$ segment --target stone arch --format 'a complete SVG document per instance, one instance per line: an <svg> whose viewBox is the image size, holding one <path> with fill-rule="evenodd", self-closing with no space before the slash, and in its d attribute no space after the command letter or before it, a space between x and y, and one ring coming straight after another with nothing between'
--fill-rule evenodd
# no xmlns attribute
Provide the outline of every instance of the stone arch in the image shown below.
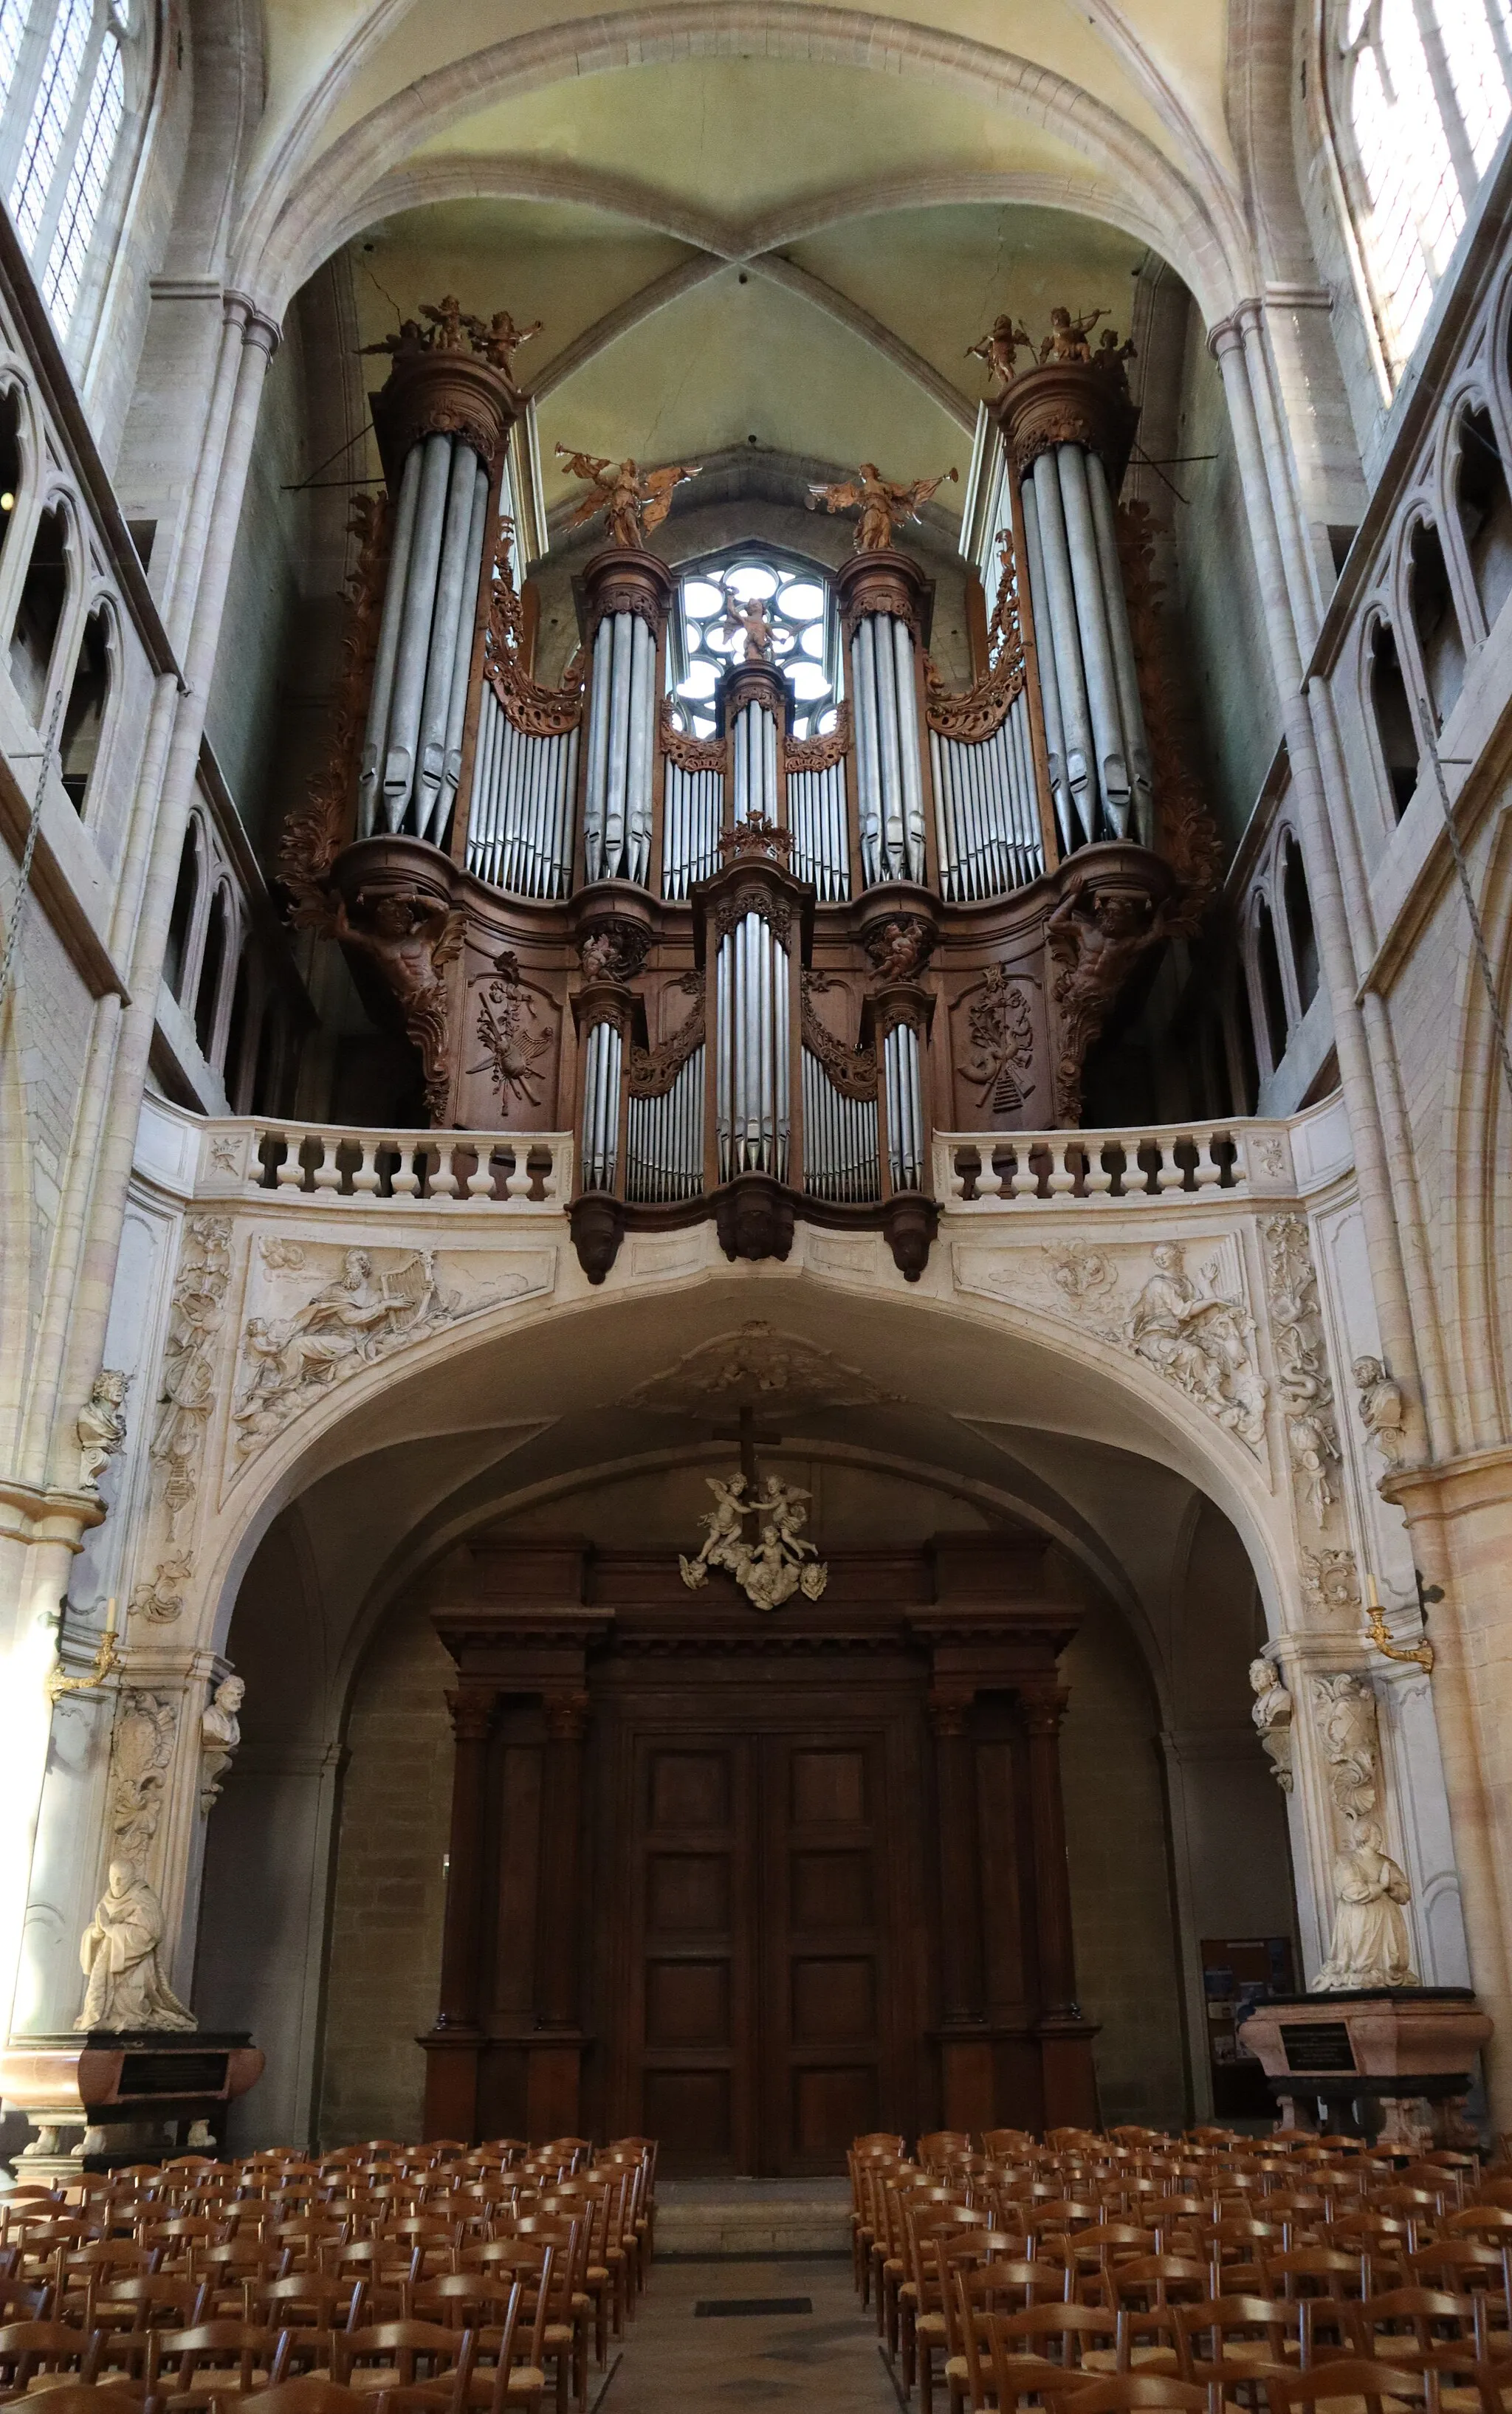
<svg viewBox="0 0 1512 2414"><path fill-rule="evenodd" d="M298 121L270 163L239 236L235 280L265 299L276 314L330 249L352 192L365 193L431 131L457 114L481 92L526 91L576 76L649 64L756 40L764 56L803 60L821 52L826 62L938 82L1014 113L1046 122L1105 172L1111 192L1131 188L1149 221L1165 229L1161 246L1212 320L1225 314L1250 280L1248 246L1230 191L1211 171L1195 185L1113 109L1053 71L981 44L841 8L801 6L794 0L757 11L745 0L695 0L672 8L651 2L639 9L507 39L423 77L353 126L316 156L317 127L309 114Z"/></svg>

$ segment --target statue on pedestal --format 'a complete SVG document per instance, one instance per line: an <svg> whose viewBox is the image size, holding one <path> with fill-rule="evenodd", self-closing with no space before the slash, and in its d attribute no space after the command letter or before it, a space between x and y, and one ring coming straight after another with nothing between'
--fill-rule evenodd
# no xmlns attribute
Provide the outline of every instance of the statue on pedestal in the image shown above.
<svg viewBox="0 0 1512 2414"><path fill-rule="evenodd" d="M1263 1655L1250 1661L1249 1676L1255 1699L1250 1715L1264 1749L1271 1762L1276 1781L1288 1794L1293 1786L1292 1750L1293 1696L1283 1683L1279 1670L1270 1659Z"/></svg>
<svg viewBox="0 0 1512 2414"><path fill-rule="evenodd" d="M158 1954L166 1926L162 1906L150 1885L130 1863L117 1860L110 1865L107 1888L81 1942L80 1959L86 1984L83 2006L73 2025L77 2031L190 2030L196 2026L195 2017L175 1998L162 1972Z"/></svg>
<svg viewBox="0 0 1512 2414"><path fill-rule="evenodd" d="M1333 1941L1328 1958L1313 1982L1313 1992L1411 1987L1420 1983L1412 1963L1407 1926L1400 1907L1411 1900L1410 1885L1402 1870L1385 1853L1383 1828L1371 1818L1350 1821L1351 1842L1334 1860L1333 1874L1337 1908Z"/></svg>
<svg viewBox="0 0 1512 2414"><path fill-rule="evenodd" d="M232 1673L216 1687L202 1713L201 1724L202 1740L201 1812L206 1815L220 1794L221 1784L241 1739L238 1713L245 1698L245 1679Z"/></svg>

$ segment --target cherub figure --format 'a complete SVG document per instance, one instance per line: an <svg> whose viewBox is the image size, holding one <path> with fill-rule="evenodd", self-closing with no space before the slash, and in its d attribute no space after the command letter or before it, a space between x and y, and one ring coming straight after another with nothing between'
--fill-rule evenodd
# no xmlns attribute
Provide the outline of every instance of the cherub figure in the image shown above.
<svg viewBox="0 0 1512 2414"><path fill-rule="evenodd" d="M506 308L493 313L487 323L473 317L465 321L472 336L473 350L482 354L506 377L512 376L512 363L514 352L542 331L543 322L537 320L523 328L518 327Z"/></svg>
<svg viewBox="0 0 1512 2414"><path fill-rule="evenodd" d="M389 334L360 349L363 355L383 353L398 357L412 357L423 353L427 348L426 335L417 320L405 319L397 334Z"/></svg>
<svg viewBox="0 0 1512 2414"><path fill-rule="evenodd" d="M984 362L990 378L998 380L1005 385L1012 380L1015 371L1017 350L1022 346L1033 352L1032 339L1024 326L1016 326L1010 313L1002 313L996 318L989 332L967 350L966 357L977 357Z"/></svg>
<svg viewBox="0 0 1512 2414"><path fill-rule="evenodd" d="M1110 380L1117 393L1125 397L1129 396L1129 383L1125 362L1138 357L1137 350L1131 338L1126 340L1120 345L1116 330L1110 327L1102 332L1096 352L1092 356L1092 365Z"/></svg>
<svg viewBox="0 0 1512 2414"><path fill-rule="evenodd" d="M429 349L438 351L466 351L470 348L468 335L463 330L474 323L465 319L458 296L450 293L443 295L439 305L421 305L423 315L431 321L433 331L429 338Z"/></svg>
<svg viewBox="0 0 1512 2414"><path fill-rule="evenodd" d="M742 604L738 599L729 599L719 634L744 638L741 659L744 663L771 663L774 655L774 625L760 600L755 598Z"/></svg>
<svg viewBox="0 0 1512 2414"><path fill-rule="evenodd" d="M821 504L832 514L853 509L860 510L854 549L859 553L891 549L893 528L919 517L921 505L932 498L941 484L959 480L955 467L936 477L905 484L884 481L875 464L862 463L856 480L811 486L805 506L812 511Z"/></svg>
<svg viewBox="0 0 1512 2414"><path fill-rule="evenodd" d="M1098 320L1110 315L1105 308L1094 309L1074 320L1066 306L1058 305L1051 310L1051 331L1042 341L1040 355L1041 364L1050 361L1089 364L1092 356L1086 338Z"/></svg>
<svg viewBox="0 0 1512 2414"><path fill-rule="evenodd" d="M680 1555L681 1580L689 1589L699 1589L706 1582L710 1567L724 1568L740 1580L749 1560L749 1546L743 1542L743 1522L756 1504L745 1499L746 1477L739 1472L726 1482L717 1477L706 1477L706 1484L714 1497L715 1507L699 1521L704 1527L706 1539L695 1558Z"/></svg>
<svg viewBox="0 0 1512 2414"><path fill-rule="evenodd" d="M568 526L578 527L602 511L610 544L642 549L645 536L666 519L674 488L700 474L701 465L680 465L642 473L632 457L619 463L576 452L559 443L555 454L565 462L564 473L589 483L592 490L575 514Z"/></svg>

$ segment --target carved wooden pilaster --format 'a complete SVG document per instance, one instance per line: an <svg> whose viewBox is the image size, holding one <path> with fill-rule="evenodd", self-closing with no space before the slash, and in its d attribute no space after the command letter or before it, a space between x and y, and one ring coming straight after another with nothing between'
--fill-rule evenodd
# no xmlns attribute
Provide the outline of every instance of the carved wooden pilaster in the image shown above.
<svg viewBox="0 0 1512 2414"><path fill-rule="evenodd" d="M537 1944L536 2022L540 2029L572 2029L577 2019L579 1896L583 1742L590 1710L586 1691L566 1690L544 1695L546 1740L543 1771L540 1870L541 1887Z"/></svg>
<svg viewBox="0 0 1512 2414"><path fill-rule="evenodd" d="M935 1741L940 1878L942 2016L946 2025L984 2017L983 1947L980 1879L980 1841L974 1750L970 1728L974 1691L970 1687L958 1685L932 1690L928 1714Z"/></svg>
<svg viewBox="0 0 1512 2414"><path fill-rule="evenodd" d="M1020 1689L1027 1747L1040 1989L1039 2034L1044 2124L1085 2125L1097 2120L1096 2089L1090 2049L1096 2029L1084 2019L1077 1993L1058 1735L1069 1696L1064 1690L1048 1683Z"/></svg>
<svg viewBox="0 0 1512 2414"><path fill-rule="evenodd" d="M456 1745L440 2003L436 2020L437 2031L476 2028L478 2003L483 1865L481 1844L484 1829L487 1750L498 1705L498 1693L492 1689L457 1691L446 1695Z"/></svg>

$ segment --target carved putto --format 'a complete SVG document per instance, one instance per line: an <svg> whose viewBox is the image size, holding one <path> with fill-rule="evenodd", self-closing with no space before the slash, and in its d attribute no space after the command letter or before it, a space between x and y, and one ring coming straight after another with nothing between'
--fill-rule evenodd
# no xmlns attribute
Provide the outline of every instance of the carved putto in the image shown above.
<svg viewBox="0 0 1512 2414"><path fill-rule="evenodd" d="M829 1569L817 1559L816 1546L801 1535L811 1494L769 1474L761 1493L747 1498L747 1477L739 1473L727 1480L705 1478L716 1505L701 1521L707 1537L696 1557L679 1557L682 1581L690 1590L702 1589L711 1567L726 1571L757 1610L774 1611L799 1592L815 1602L824 1593ZM750 1516L758 1519L756 1542L744 1540L743 1523Z"/></svg>
<svg viewBox="0 0 1512 2414"><path fill-rule="evenodd" d="M1293 1787L1292 1747L1293 1697L1283 1683L1279 1671L1269 1657L1258 1656L1250 1665L1249 1677L1255 1698L1250 1716L1264 1749L1271 1762L1274 1775L1282 1791L1290 1793Z"/></svg>
<svg viewBox="0 0 1512 2414"><path fill-rule="evenodd" d="M1025 328L1015 324L1010 312L996 315L990 330L976 343L967 349L966 357L979 357L986 365L990 379L1008 384L1014 378L1017 353L1020 348L1027 350L1033 359L1033 340Z"/></svg>
<svg viewBox="0 0 1512 2414"><path fill-rule="evenodd" d="M1089 364L1092 358L1087 337L1100 320L1108 316L1107 308L1098 307L1074 319L1067 305L1052 307L1050 331L1041 341L1040 362Z"/></svg>
<svg viewBox="0 0 1512 2414"><path fill-rule="evenodd" d="M127 1436L126 1395L131 1378L128 1374L113 1369L102 1369L96 1378L89 1398L77 1419L75 1430L80 1451L80 1489L94 1490L110 1458L121 1451Z"/></svg>
<svg viewBox="0 0 1512 2414"><path fill-rule="evenodd" d="M436 353L472 353L483 357L507 377L511 375L513 353L543 330L540 320L521 329L506 309L496 310L487 321L463 311L458 296L447 293L438 305L421 304L422 317L431 323L424 328L416 320L403 320L398 330L361 348L365 353L387 354L397 359L411 359Z"/></svg>
<svg viewBox="0 0 1512 2414"><path fill-rule="evenodd" d="M740 659L745 663L771 663L774 656L774 625L759 597L742 603L739 598L729 598L719 633L743 641Z"/></svg>
<svg viewBox="0 0 1512 2414"><path fill-rule="evenodd" d="M1109 328L1103 331L1092 359L1092 366L1107 379L1121 398L1129 399L1130 392L1126 363L1138 357L1137 349L1130 338L1120 344L1116 330Z"/></svg>
<svg viewBox="0 0 1512 2414"><path fill-rule="evenodd" d="M1357 1406L1359 1418L1370 1443L1374 1446L1389 1469L1400 1464L1405 1449L1406 1403L1402 1388L1389 1374L1383 1359L1364 1354L1354 1361L1352 1374L1359 1394Z"/></svg>
<svg viewBox="0 0 1512 2414"><path fill-rule="evenodd" d="M813 511L822 505L831 514L856 509L859 513L854 549L858 554L891 550L895 528L919 517L921 505L930 499L944 482L957 483L959 473L954 467L932 479L923 479L906 484L884 480L874 463L861 463L856 480L810 486L805 507Z"/></svg>
<svg viewBox="0 0 1512 2414"><path fill-rule="evenodd" d="M933 925L920 916L903 916L872 926L863 933L863 944L876 979L881 982L910 982L919 979L927 967L936 939Z"/></svg>
<svg viewBox="0 0 1512 2414"><path fill-rule="evenodd" d="M676 487L700 474L702 465L678 465L643 472L632 457L616 463L557 444L556 454L565 462L564 473L588 483L591 492L580 501L568 525L576 529L602 512L609 544L629 548L643 548L644 537L666 519Z"/></svg>
<svg viewBox="0 0 1512 2414"><path fill-rule="evenodd" d="M193 2030L196 2019L174 1996L161 1966L160 1950L167 1924L160 1901L146 1879L127 1860L112 1860L106 1889L81 1941L80 1960L86 1983L83 2005L74 2023L76 2031Z"/></svg>

